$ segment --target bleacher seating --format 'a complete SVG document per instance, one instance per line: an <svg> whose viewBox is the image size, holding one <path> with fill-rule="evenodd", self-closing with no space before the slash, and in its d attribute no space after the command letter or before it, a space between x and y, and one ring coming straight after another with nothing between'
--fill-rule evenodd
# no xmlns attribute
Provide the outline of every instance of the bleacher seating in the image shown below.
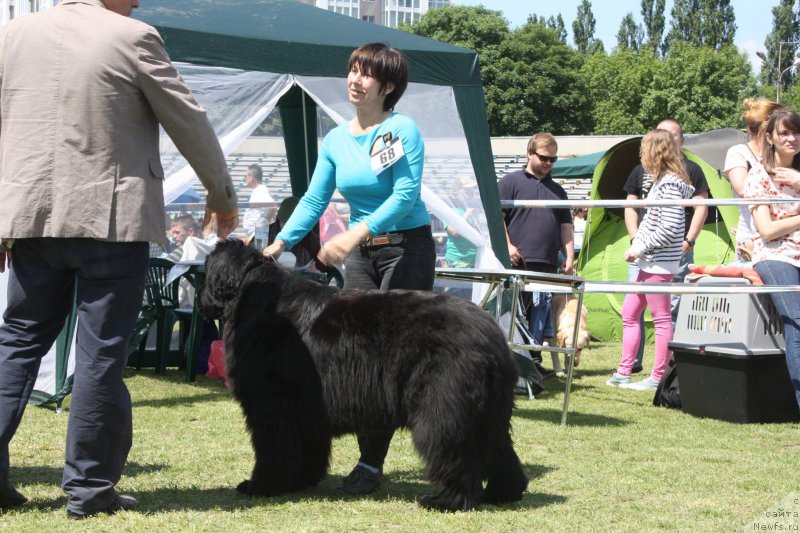
<svg viewBox="0 0 800 533"><path fill-rule="evenodd" d="M264 182L275 199L279 201L292 195L288 164L285 155L265 154L232 154L227 158L228 168L241 201L249 198L249 190L245 183L244 177L248 166L254 163L261 165L264 173ZM424 182L435 193L448 193L451 189L453 180L461 175L469 175L473 172L470 160L465 157L448 157L440 158L432 157L426 159ZM494 155L494 168L498 179L510 172L523 167L526 161L526 155ZM591 180L569 179L558 179L571 199L588 199L591 191ZM205 190L199 180L192 186L201 197L205 198Z"/></svg>

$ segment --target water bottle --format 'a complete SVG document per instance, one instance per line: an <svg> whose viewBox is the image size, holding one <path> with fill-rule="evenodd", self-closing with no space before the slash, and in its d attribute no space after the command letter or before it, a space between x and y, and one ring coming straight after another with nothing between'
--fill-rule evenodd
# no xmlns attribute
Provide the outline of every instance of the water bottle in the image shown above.
<svg viewBox="0 0 800 533"><path fill-rule="evenodd" d="M263 251L263 249L267 247L268 243L268 232L264 229L256 229L254 236L255 247L259 251Z"/></svg>

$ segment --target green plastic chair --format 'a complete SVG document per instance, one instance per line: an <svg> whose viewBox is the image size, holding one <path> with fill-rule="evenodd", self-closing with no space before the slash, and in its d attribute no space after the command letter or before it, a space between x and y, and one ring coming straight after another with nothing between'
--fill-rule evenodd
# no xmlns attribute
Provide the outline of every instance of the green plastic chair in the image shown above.
<svg viewBox="0 0 800 533"><path fill-rule="evenodd" d="M177 366L183 366L185 362L183 357L189 332L192 314L192 309L180 309L178 296L180 277L167 285L166 281L169 273L175 263L162 258L150 258L145 287L145 293L148 306L154 311L156 328L155 370L156 374L164 374L168 363ZM179 325L179 350L171 350L172 332L177 321ZM143 358L144 350L140 349L139 366Z"/></svg>

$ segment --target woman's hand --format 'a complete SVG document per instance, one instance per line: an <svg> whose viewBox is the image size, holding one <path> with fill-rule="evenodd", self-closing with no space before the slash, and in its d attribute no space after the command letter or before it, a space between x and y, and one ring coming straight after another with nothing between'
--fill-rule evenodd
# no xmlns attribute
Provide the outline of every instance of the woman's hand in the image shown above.
<svg viewBox="0 0 800 533"><path fill-rule="evenodd" d="M791 186L800 192L800 172L792 168L778 167L774 171L773 181L777 183Z"/></svg>
<svg viewBox="0 0 800 533"><path fill-rule="evenodd" d="M273 243L268 246L263 250L262 255L266 258L273 259L277 260L285 249L285 242L280 239L276 239Z"/></svg>
<svg viewBox="0 0 800 533"><path fill-rule="evenodd" d="M631 247L624 253L623 258L625 261L630 263L636 261L639 257L639 252L632 247Z"/></svg>
<svg viewBox="0 0 800 533"><path fill-rule="evenodd" d="M369 229L364 222L361 222L354 227L346 231L336 235L322 246L317 256L320 262L328 266L341 263L357 245L370 237Z"/></svg>

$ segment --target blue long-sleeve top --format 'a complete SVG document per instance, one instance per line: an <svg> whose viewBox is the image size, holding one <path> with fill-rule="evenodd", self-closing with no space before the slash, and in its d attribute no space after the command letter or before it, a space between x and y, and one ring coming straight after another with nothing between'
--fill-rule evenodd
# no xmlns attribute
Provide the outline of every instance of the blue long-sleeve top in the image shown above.
<svg viewBox="0 0 800 533"><path fill-rule="evenodd" d="M364 220L371 235L414 228L430 223L430 218L420 195L424 157L424 144L416 124L407 116L395 113L370 132L359 135L352 135L346 122L328 133L324 139L309 187L284 227L275 238L283 240L289 250L306 235L323 214L336 187L351 207L350 227ZM405 154L390 167L377 174L371 169L370 153L375 143L375 151L384 145L378 138L391 132L393 138L399 138Z"/></svg>

